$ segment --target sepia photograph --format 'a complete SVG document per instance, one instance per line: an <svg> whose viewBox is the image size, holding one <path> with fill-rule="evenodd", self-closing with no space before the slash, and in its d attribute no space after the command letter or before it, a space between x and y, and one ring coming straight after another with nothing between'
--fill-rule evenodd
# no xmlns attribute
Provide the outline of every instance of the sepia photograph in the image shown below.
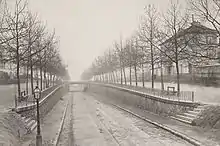
<svg viewBox="0 0 220 146"><path fill-rule="evenodd" d="M220 146L220 0L0 0L0 146Z"/></svg>

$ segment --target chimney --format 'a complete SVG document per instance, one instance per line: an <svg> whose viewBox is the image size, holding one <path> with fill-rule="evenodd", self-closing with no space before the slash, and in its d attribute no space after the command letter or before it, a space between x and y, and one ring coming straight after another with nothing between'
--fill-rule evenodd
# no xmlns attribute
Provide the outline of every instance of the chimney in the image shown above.
<svg viewBox="0 0 220 146"><path fill-rule="evenodd" d="M201 25L202 24L198 21L195 21L194 19L194 15L192 13L192 21L191 25L194 26L192 25L197 26Z"/></svg>
<svg viewBox="0 0 220 146"><path fill-rule="evenodd" d="M198 21L194 21L190 24L193 26L200 26L202 24Z"/></svg>

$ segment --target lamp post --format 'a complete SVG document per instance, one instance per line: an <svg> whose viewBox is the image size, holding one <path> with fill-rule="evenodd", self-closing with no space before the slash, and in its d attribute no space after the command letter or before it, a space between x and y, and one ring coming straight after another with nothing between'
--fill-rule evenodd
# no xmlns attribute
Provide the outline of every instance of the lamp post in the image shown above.
<svg viewBox="0 0 220 146"><path fill-rule="evenodd" d="M39 107L39 101L41 94L41 92L39 88L38 87L37 85L34 90L34 98L36 99L37 103L37 129L36 142L36 146L42 146L42 138L40 128L40 122Z"/></svg>

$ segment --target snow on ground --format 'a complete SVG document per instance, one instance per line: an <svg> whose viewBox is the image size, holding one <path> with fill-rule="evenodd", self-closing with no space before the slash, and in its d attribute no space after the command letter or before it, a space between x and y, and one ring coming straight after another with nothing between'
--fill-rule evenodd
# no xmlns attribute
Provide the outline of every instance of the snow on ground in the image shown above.
<svg viewBox="0 0 220 146"><path fill-rule="evenodd" d="M180 84L181 90L182 91L194 91L195 95L195 101L200 102L214 104L220 104L220 87L210 87L199 85L184 84ZM166 82L165 85L165 91L169 85L170 86L175 87L176 90L177 88L177 87L176 83L170 83ZM161 83L159 82L155 82L154 86L158 89L161 89ZM151 82L145 82L145 87L151 88ZM138 86L142 87L142 82L138 82ZM132 85L135 85L135 82L132 82ZM129 83L130 82L126 83L129 84Z"/></svg>
<svg viewBox="0 0 220 146"><path fill-rule="evenodd" d="M94 100L91 96L86 95L82 93L75 93L74 98L74 140L76 145L85 146L93 145L102 146L109 145L109 142L111 142L111 145L115 145L130 146L138 145L139 146L151 145L158 146L185 146L190 144L180 139L169 133L154 126L149 124L142 127L136 123L143 121L127 115L120 111L112 107L103 104L99 102ZM105 135L108 133L109 136L107 140Z"/></svg>
<svg viewBox="0 0 220 146"><path fill-rule="evenodd" d="M44 146L47 146L52 144L55 138L58 133L58 131L63 114L64 111L66 106L69 101L70 94L67 94L60 100L58 102L47 115L46 115L41 123L41 131L42 135L43 143ZM22 145L25 146L34 145L35 143L35 141L36 131L24 138L23 143Z"/></svg>
<svg viewBox="0 0 220 146"><path fill-rule="evenodd" d="M27 132L27 131L25 127L25 123L21 120L21 118L17 113L13 112L9 112L3 113L5 112L0 112L0 146L4 146L8 145L13 146L20 146L19 140L19 136L20 137L24 136Z"/></svg>
<svg viewBox="0 0 220 146"><path fill-rule="evenodd" d="M58 144L58 146L68 146L73 145L72 141L73 139L72 124L71 126L73 116L72 113L72 107L71 107L73 103L72 101L73 95L74 94L69 94L68 97L68 105L65 118L64 120L62 132L61 132Z"/></svg>
<svg viewBox="0 0 220 146"><path fill-rule="evenodd" d="M15 103L15 95L17 92L17 85L15 84L9 84L7 85L0 85L0 94L1 92L0 99L0 110L5 109L7 109L11 107L14 107ZM21 85L21 91L25 90L26 89L26 85L27 84L23 83ZM29 91L31 90L31 86L29 83ZM34 87L36 84L37 83L34 83Z"/></svg>

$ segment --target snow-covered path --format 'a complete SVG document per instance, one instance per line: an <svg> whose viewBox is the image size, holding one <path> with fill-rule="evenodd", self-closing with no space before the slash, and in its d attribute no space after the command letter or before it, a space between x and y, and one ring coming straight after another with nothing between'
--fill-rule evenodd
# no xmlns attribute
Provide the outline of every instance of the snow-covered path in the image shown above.
<svg viewBox="0 0 220 146"><path fill-rule="evenodd" d="M216 104L220 105L220 87L211 87L199 85L184 84L180 84L181 90L182 91L194 91L195 101L210 104ZM165 87L165 91L166 90L168 86L176 87L175 88L176 91L177 87L176 83L170 83L166 82L165 84L164 82ZM161 83L159 82L155 82L154 86L158 89L161 89ZM145 87L150 88L151 88L151 82L145 82ZM141 87L142 87L142 82L138 82L138 86ZM132 85L135 86L135 82L132 82ZM127 84L129 85L129 81Z"/></svg>
<svg viewBox="0 0 220 146"><path fill-rule="evenodd" d="M73 110L74 120L73 124L74 140L74 145L87 146L118 146L116 145L125 146L144 146L148 145L157 146L185 146L190 144L183 140L169 133L143 121L116 109L107 105L101 103L95 100L91 96L81 93L74 93L74 106Z"/></svg>

